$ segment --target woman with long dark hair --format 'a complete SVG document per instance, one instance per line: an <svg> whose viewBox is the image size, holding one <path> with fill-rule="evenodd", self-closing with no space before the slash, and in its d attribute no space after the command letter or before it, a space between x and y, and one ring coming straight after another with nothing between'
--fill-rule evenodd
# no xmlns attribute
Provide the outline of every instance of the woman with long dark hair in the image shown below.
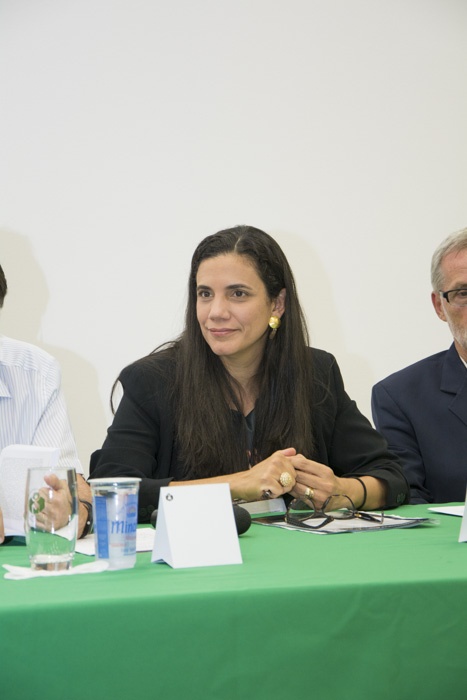
<svg viewBox="0 0 467 700"><path fill-rule="evenodd" d="M118 377L124 392L102 448L91 456L91 477L140 476L139 521L147 521L158 502L160 486L205 483L229 483L232 498L249 501L286 495L311 498L320 507L331 495L333 509L348 505L348 497L360 508L370 509L396 506L408 501L408 486L396 458L388 451L386 442L373 428L346 393L334 356L309 347L306 326L289 263L277 242L265 232L249 226L239 226L205 237L194 252L190 272L185 327L180 337L125 368Z"/></svg>

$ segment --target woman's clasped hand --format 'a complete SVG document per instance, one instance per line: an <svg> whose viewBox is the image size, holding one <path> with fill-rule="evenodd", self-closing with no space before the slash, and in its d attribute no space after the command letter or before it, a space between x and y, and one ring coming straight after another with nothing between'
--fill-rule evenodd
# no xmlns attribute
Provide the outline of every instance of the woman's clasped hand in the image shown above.
<svg viewBox="0 0 467 700"><path fill-rule="evenodd" d="M349 497L357 505L362 505L365 495L362 486L355 480L337 477L330 467L308 459L301 454L297 454L295 448L288 448L277 452L248 470L234 475L231 481L231 491L234 498L250 501L274 498L288 494L295 498L311 498L318 508L326 502L334 508L347 507ZM290 482L285 476L289 476Z"/></svg>

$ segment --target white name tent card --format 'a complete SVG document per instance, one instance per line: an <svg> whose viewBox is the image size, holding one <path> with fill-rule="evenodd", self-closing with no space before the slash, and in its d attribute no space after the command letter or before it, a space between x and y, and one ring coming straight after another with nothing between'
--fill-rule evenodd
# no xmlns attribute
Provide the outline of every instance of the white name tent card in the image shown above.
<svg viewBox="0 0 467 700"><path fill-rule="evenodd" d="M466 542L467 540L467 499L466 497L466 502L463 508L463 512L461 526L459 535L458 542Z"/></svg>
<svg viewBox="0 0 467 700"><path fill-rule="evenodd" d="M228 484L212 484L191 486L161 487L160 492L156 529L151 562L165 562L174 568L181 568L235 564L242 564L241 553Z"/></svg>
<svg viewBox="0 0 467 700"><path fill-rule="evenodd" d="M4 448L0 454L0 504L3 514L5 535L19 535L24 536L24 510L27 470L31 467L57 467L60 452L60 448L45 447L26 445L11 445Z"/></svg>

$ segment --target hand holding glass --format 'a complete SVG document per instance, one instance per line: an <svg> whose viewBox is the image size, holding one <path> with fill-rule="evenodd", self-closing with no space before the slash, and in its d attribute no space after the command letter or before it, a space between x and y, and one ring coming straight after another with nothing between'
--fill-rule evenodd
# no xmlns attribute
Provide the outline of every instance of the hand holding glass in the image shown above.
<svg viewBox="0 0 467 700"><path fill-rule="evenodd" d="M28 470L25 503L25 529L28 552L32 568L48 570L61 570L70 568L74 556L78 522L78 505L76 475L74 468L51 468L35 467Z"/></svg>

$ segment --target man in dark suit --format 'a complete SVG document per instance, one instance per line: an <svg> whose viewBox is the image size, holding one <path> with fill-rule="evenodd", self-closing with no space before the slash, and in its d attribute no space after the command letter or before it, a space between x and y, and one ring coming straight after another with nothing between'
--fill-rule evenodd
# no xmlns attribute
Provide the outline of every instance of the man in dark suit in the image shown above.
<svg viewBox="0 0 467 700"><path fill-rule="evenodd" d="M467 227L444 240L434 253L431 266L432 302L438 317L449 325L454 341L449 350L433 355L391 375L374 386L372 396L372 412L376 427L387 439L390 449L400 457L411 488L411 503L439 503L465 500L467 480Z"/></svg>

